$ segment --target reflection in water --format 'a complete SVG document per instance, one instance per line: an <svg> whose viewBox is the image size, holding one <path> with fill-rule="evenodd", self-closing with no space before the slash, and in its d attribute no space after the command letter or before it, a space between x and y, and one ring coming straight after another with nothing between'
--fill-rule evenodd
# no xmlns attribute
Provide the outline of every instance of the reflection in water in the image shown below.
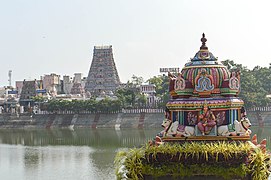
<svg viewBox="0 0 271 180"><path fill-rule="evenodd" d="M73 131L66 129L60 129L46 130L42 129L34 130L25 130L21 129L17 130L11 129L6 130L0 130L0 144L12 144L28 146L44 146L53 145L51 146L60 145L84 146L99 147L115 148L122 147L138 147L147 142L147 140L151 139L162 129L152 129L148 130L138 129L126 129L122 130L106 129L77 129ZM253 127L252 130L252 134L257 134L259 140L266 138L267 140L269 150L270 148L270 139L271 129L266 127L267 128L261 128Z"/></svg>
<svg viewBox="0 0 271 180"><path fill-rule="evenodd" d="M259 142L264 139L268 140L267 141L267 149L270 150L271 150L271 131L270 127L257 127L253 129L252 130L252 135L257 134L257 138L258 142Z"/></svg>
<svg viewBox="0 0 271 180"><path fill-rule="evenodd" d="M39 179L43 180L52 179L91 179L96 180L111 179L115 179L113 163L115 155L118 150L123 148L138 147L154 137L161 129L146 130L130 129L119 130L107 129L77 129L73 131L67 129L55 130L45 130L41 129L35 130L16 130L10 129L8 130L0 130L0 179L24 179L30 180ZM257 134L259 141L266 137L267 140L269 150L271 142L270 143L271 128L252 128L253 134Z"/></svg>
<svg viewBox="0 0 271 180"><path fill-rule="evenodd" d="M19 130L10 129L6 130L0 130L0 167L4 167L6 168L1 168L0 179L28 179L26 180L43 179L91 179L96 180L111 179L115 179L113 163L116 152L121 148L136 147L143 145L156 134L158 130L138 130L134 129L120 130L116 131L112 129L103 129L99 130L87 129L77 129L73 131L67 129L55 130L46 130L42 129L36 130Z"/></svg>
<svg viewBox="0 0 271 180"><path fill-rule="evenodd" d="M5 144L19 144L27 146L37 146L60 145L88 146L97 147L101 146L106 147L128 147L139 146L145 143L147 139L152 139L159 130L144 130L130 129L124 130L104 129L97 130L87 129L79 129L72 131L68 129L54 130L23 130L21 129L17 130L11 129L13 130L0 130L0 143Z"/></svg>

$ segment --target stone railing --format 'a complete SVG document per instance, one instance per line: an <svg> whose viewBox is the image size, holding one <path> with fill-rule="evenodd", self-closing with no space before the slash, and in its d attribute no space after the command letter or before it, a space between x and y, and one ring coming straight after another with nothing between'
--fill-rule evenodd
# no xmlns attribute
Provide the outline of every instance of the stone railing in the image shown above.
<svg viewBox="0 0 271 180"><path fill-rule="evenodd" d="M266 106L268 107L255 107L247 109L247 111L258 112L256 111L264 112L271 111L271 106Z"/></svg>
<svg viewBox="0 0 271 180"><path fill-rule="evenodd" d="M94 111L96 112L88 111L81 111L77 112L64 110L65 111L53 111L55 112L43 111L39 110L32 112L35 114L95 114L100 113L111 114L122 113L131 114L148 113L164 113L164 109L160 108L134 108L132 109L124 109L116 111Z"/></svg>

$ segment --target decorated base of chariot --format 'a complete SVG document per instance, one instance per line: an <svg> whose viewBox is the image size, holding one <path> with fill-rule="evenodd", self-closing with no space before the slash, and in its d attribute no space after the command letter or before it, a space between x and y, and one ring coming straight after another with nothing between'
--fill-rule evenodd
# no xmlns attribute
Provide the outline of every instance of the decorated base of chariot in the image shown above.
<svg viewBox="0 0 271 180"><path fill-rule="evenodd" d="M270 174L271 168L270 154L266 148L266 138L258 142L257 136L250 130L251 124L246 114L245 105L242 99L238 97L240 91L241 73L237 68L229 69L218 61L208 49L206 45L206 40L204 33L201 39L202 44L199 51L196 54L183 68L181 72L175 75L169 72L169 91L170 99L167 103L165 110L165 118L161 124L163 128L155 137L140 148L135 148L125 151L118 152L115 161L117 179L207 179L240 179L267 180Z"/></svg>
<svg viewBox="0 0 271 180"><path fill-rule="evenodd" d="M161 142L168 142L177 143L194 142L201 141L208 142L225 141L231 142L232 141L245 142L250 140L250 136L191 136L189 137L165 137L161 139ZM158 142L153 142L155 143L159 143L159 139Z"/></svg>
<svg viewBox="0 0 271 180"><path fill-rule="evenodd" d="M125 151L118 152L115 161L117 179L207 179L251 179L260 180L269 179L271 162L270 159L270 153L266 152L265 145L257 143L256 137L255 135L251 141L249 137L215 137L209 136L207 137L191 137L163 138L163 143L158 145L149 144L149 143L140 148L136 148Z"/></svg>

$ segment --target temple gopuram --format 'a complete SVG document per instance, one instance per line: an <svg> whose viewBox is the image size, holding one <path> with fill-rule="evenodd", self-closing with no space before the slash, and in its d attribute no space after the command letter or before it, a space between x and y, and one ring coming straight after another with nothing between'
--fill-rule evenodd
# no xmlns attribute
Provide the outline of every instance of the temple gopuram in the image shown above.
<svg viewBox="0 0 271 180"><path fill-rule="evenodd" d="M119 88L120 84L121 84L120 80L115 63L113 56L113 49L111 45L109 46L94 46L93 55L93 57L89 71L86 84L85 87L86 92L90 92L93 95L99 95L104 93L106 94L110 94L111 92L115 92L117 88Z"/></svg>

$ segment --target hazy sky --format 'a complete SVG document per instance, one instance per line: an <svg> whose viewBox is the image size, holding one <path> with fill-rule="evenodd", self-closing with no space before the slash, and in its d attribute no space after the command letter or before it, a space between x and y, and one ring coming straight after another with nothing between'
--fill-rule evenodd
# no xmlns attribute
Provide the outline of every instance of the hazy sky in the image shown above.
<svg viewBox="0 0 271 180"><path fill-rule="evenodd" d="M200 39L203 31L208 39L207 45L212 53L221 60L230 59L251 69L257 65L267 67L271 61L271 1L228 0L224 1L220 0L126 0L0 0L0 21L1 25L0 32L0 86L8 86L8 71L12 69L12 86L16 80L31 79L39 79L41 75L53 73L64 75L72 75L80 71L86 77L90 67L94 45L112 45L115 61L121 81L126 83L133 75L142 76L145 80L159 74L159 67L181 67L198 51L201 44Z"/></svg>

